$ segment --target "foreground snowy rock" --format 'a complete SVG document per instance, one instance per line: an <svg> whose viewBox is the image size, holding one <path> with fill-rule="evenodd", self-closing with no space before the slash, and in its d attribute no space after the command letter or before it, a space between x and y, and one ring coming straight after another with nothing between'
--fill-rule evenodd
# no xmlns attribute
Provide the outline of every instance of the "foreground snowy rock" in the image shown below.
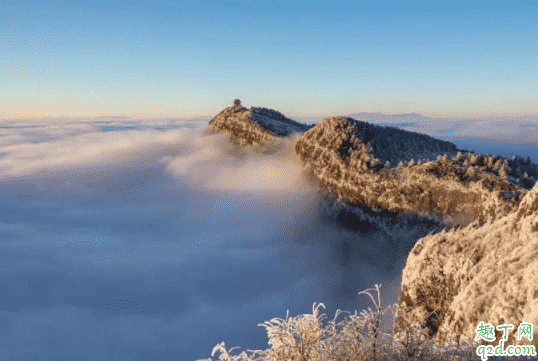
<svg viewBox="0 0 538 361"><path fill-rule="evenodd" d="M480 321L496 326L507 324L515 325L503 345L534 345L538 351L538 335L534 329L533 341L526 339L517 341L518 327L523 321L538 325L538 185L524 196L517 211L481 227L475 223L465 228L429 235L419 240L409 254L402 278L402 287L397 315L401 315L405 321L411 323L413 318L421 319L435 309L437 315L433 314L427 317L427 331L434 341L447 342L458 337L462 342L466 337L474 338L476 329ZM490 345L498 345L502 335L501 331L495 330L496 341L484 343ZM403 328L404 322L395 322L395 330ZM414 307L406 312L406 307Z"/></svg>

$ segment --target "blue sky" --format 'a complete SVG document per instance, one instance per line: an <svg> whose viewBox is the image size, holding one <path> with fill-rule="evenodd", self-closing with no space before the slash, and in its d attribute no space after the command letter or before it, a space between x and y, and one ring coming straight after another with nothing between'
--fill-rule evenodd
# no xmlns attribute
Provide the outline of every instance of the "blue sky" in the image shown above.
<svg viewBox="0 0 538 361"><path fill-rule="evenodd" d="M12 2L2 2L2 51L0 79L0 119L19 119L41 117L79 117L124 116L134 119L186 118L215 115L238 98L247 106L263 106L278 110L295 120L312 119L358 112L381 112L387 114L417 113L430 117L462 118L536 115L537 111L536 69L538 29L535 23L538 7L497 1L403 2L285 1L229 3L210 1L131 1L39 1L23 4Z"/></svg>

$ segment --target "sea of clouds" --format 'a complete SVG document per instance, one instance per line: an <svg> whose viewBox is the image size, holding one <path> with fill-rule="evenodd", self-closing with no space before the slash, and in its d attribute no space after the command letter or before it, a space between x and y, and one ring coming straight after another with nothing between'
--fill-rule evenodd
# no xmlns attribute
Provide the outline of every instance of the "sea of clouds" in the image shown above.
<svg viewBox="0 0 538 361"><path fill-rule="evenodd" d="M346 228L334 217L334 201L306 171L292 149L296 136L260 150L232 145L227 135L206 132L207 119L149 121L120 118L0 120L0 290L0 349L7 360L25 355L40 360L189 360L210 357L212 347L224 340L228 348L242 345L242 349L268 349L266 329L257 325L276 317L311 313L314 301L326 304L323 312L332 319L337 309L352 311L375 307L369 298L357 293L380 283L383 308L397 301L405 257L417 239L429 232L429 228L403 229L397 238L367 223L353 229ZM529 156L537 164L536 124L510 125L454 122L407 121L399 126L454 142L459 147L483 153ZM505 133L506 145L495 135ZM376 122L396 123L391 117ZM387 333L392 321L384 323Z"/></svg>

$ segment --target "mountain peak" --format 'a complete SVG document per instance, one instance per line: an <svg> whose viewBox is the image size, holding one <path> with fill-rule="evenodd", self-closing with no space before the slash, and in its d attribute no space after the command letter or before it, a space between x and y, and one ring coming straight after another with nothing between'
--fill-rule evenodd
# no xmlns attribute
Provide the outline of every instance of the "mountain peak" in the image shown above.
<svg viewBox="0 0 538 361"><path fill-rule="evenodd" d="M281 113L272 109L261 107L254 107L248 109L234 102L234 106L226 108L222 111L209 122L209 126L215 130L222 131L231 135L233 142L239 145L245 145L250 144L256 146L262 145L275 140L279 137L284 137L296 132L304 132L314 126L302 124L286 117Z"/></svg>

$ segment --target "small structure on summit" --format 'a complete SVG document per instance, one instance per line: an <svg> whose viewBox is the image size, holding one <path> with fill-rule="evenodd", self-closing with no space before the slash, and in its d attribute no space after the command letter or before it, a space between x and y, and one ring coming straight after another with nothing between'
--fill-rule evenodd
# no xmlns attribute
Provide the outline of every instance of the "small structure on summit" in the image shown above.
<svg viewBox="0 0 538 361"><path fill-rule="evenodd" d="M233 112L235 113L241 111L246 110L246 108L242 106L240 99L234 99L233 104Z"/></svg>

